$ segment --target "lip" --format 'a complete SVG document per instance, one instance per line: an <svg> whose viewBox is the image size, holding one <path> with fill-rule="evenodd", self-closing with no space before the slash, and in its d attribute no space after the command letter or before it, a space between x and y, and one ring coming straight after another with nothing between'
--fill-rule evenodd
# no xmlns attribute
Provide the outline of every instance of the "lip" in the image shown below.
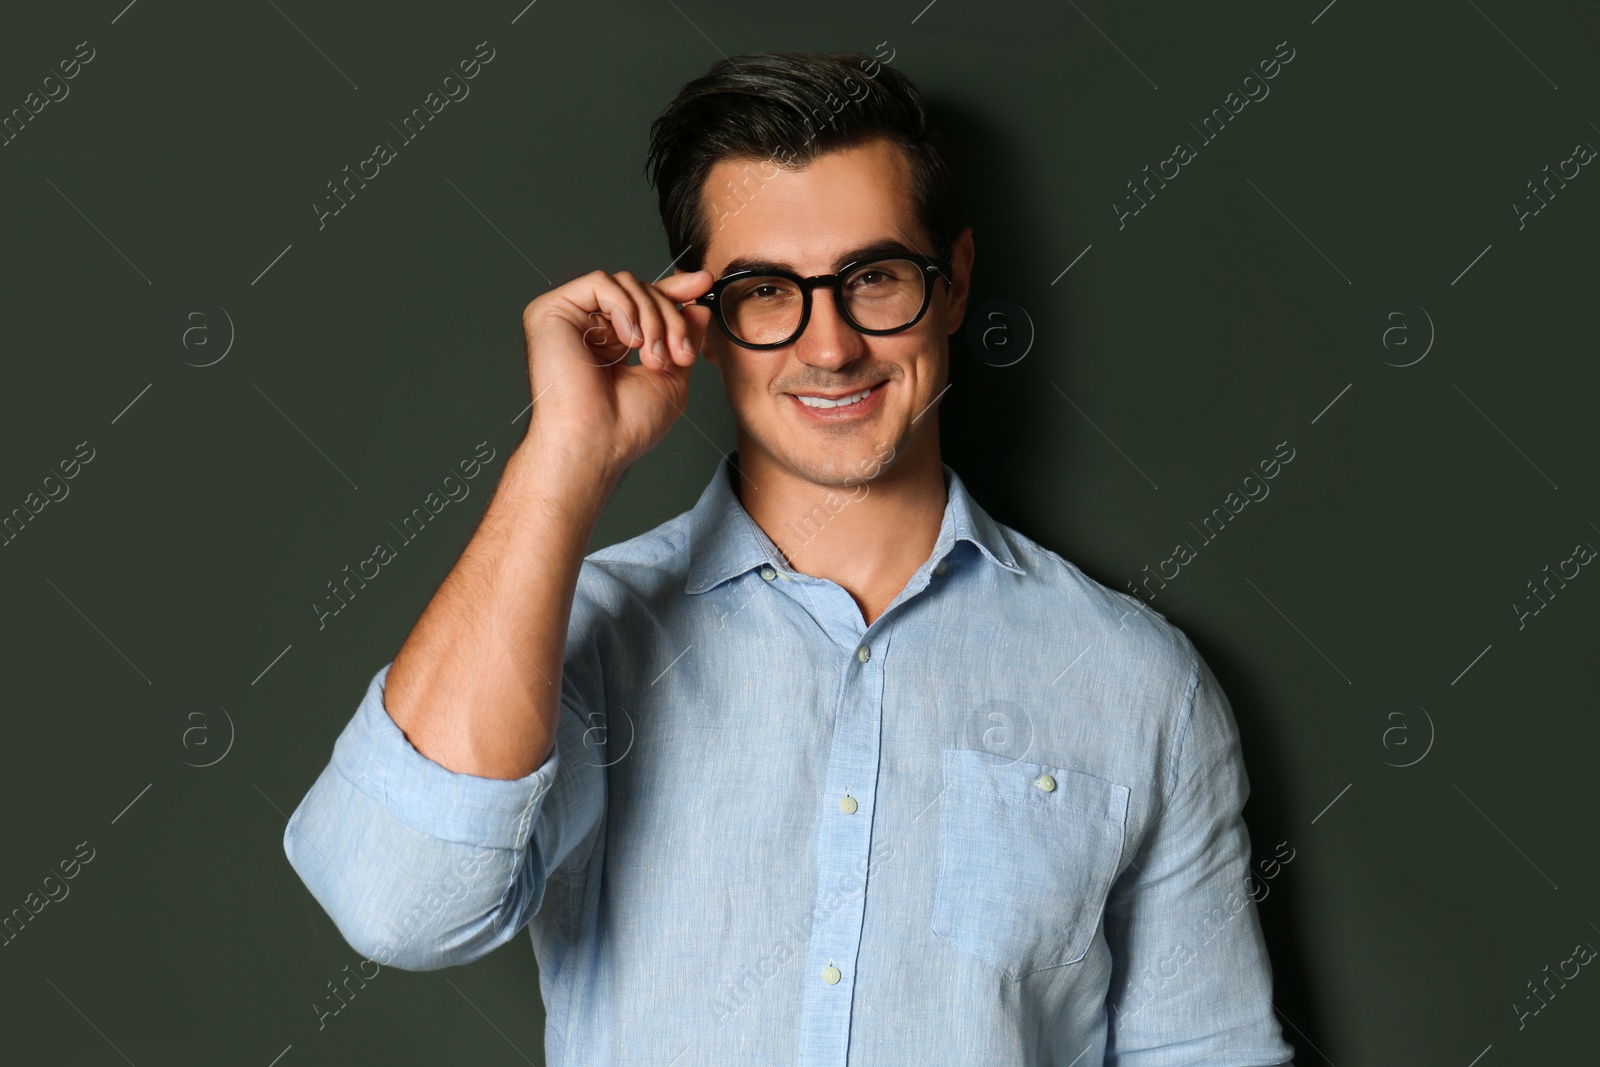
<svg viewBox="0 0 1600 1067"><path fill-rule="evenodd" d="M881 398L888 380L873 385L867 397L847 406L819 409L809 407L800 401L799 395L832 399L848 396L860 389L830 395L809 393L805 394L788 394L793 408L806 418L819 422L830 423L854 421L868 417L873 414L881 403Z"/></svg>

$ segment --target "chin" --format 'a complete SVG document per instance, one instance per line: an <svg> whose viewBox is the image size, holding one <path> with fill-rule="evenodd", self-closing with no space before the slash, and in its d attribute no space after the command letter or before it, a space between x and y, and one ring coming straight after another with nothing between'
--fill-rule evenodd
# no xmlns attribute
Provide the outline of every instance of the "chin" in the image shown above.
<svg viewBox="0 0 1600 1067"><path fill-rule="evenodd" d="M891 441L862 439L820 447L812 446L788 450L783 456L784 464L804 479L817 485L846 489L870 481L880 473L895 456L896 450Z"/></svg>

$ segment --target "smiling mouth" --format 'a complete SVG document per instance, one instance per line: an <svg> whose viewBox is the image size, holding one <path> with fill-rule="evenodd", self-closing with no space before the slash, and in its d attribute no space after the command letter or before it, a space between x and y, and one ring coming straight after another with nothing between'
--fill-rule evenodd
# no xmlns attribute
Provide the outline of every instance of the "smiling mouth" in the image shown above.
<svg viewBox="0 0 1600 1067"><path fill-rule="evenodd" d="M808 407L819 409L829 409L843 407L858 403L866 398L879 386L884 384L880 382L872 386L834 398L799 394L791 394L800 402Z"/></svg>

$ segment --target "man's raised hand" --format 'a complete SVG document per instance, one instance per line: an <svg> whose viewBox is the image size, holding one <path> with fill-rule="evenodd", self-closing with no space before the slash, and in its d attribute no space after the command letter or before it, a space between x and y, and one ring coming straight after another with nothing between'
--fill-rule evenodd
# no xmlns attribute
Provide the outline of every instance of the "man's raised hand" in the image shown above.
<svg viewBox="0 0 1600 1067"><path fill-rule="evenodd" d="M713 279L709 271L678 273L654 283L644 283L627 270L610 274L597 270L574 279L529 302L523 314L530 383L535 401L528 435L541 447L580 462L598 463L600 471L618 476L662 440L686 404L688 377L709 325L711 310L690 303L710 289ZM633 347L640 350L640 364L628 365L626 355Z"/></svg>

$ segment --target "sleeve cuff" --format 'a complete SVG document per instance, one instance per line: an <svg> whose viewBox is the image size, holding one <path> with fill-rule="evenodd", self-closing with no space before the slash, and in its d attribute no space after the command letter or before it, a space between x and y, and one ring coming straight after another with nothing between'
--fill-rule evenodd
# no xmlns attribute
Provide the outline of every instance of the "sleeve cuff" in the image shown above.
<svg viewBox="0 0 1600 1067"><path fill-rule="evenodd" d="M472 846L512 849L526 847L542 801L555 780L559 755L555 748L545 762L524 778L513 780L487 778L452 771L419 753L391 718L382 700L390 663L376 672L357 710L334 744L333 763L341 775L392 813L400 822L429 837Z"/></svg>

